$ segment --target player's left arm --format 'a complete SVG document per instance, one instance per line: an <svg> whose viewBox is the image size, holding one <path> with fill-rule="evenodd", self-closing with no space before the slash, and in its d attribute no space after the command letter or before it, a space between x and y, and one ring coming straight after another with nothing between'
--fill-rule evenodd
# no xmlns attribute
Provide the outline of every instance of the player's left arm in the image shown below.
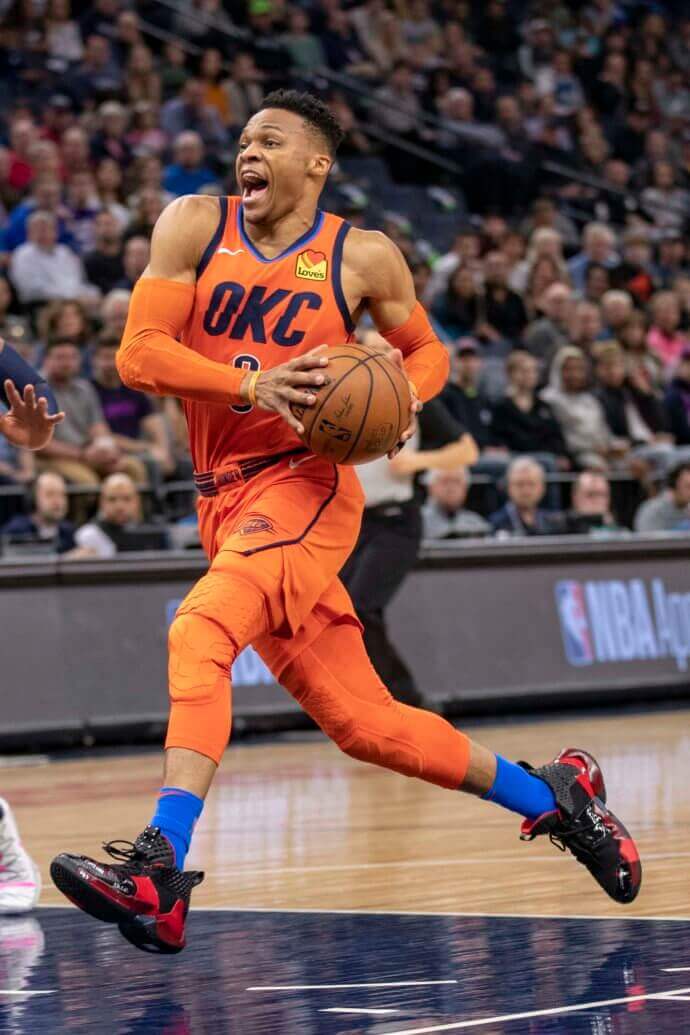
<svg viewBox="0 0 690 1035"><path fill-rule="evenodd" d="M439 393L447 381L450 367L448 352L433 330L423 306L417 301L412 276L403 255L394 243L382 233L352 229L345 240L344 263L359 279L362 300L366 303L379 332L392 348L400 351L404 368L419 400L426 402Z"/></svg>

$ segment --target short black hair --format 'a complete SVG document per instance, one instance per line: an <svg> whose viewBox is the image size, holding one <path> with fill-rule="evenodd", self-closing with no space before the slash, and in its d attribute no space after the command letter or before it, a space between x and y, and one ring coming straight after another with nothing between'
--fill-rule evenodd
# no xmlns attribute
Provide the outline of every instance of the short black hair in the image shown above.
<svg viewBox="0 0 690 1035"><path fill-rule="evenodd" d="M684 461L677 464L670 469L667 474L667 484L669 488L676 489L679 480L682 475L687 472L690 472L690 462Z"/></svg>
<svg viewBox="0 0 690 1035"><path fill-rule="evenodd" d="M334 157L345 134L337 119L325 103L310 93L294 90L280 89L270 93L265 97L259 110L275 108L291 112L299 116L323 137L328 146L329 154Z"/></svg>

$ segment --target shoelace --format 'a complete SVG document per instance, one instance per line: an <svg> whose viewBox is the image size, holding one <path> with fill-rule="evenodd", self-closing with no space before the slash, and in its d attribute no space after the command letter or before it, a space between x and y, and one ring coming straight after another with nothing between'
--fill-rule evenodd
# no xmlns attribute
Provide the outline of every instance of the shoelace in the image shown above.
<svg viewBox="0 0 690 1035"><path fill-rule="evenodd" d="M585 842L585 847L594 848L605 838L608 832L605 824L602 818L598 816L592 818L590 814L589 822L581 821L576 824L573 829L556 834L549 832L549 842L563 852L569 847L569 843L580 839L596 832L599 836L597 840L592 839Z"/></svg>

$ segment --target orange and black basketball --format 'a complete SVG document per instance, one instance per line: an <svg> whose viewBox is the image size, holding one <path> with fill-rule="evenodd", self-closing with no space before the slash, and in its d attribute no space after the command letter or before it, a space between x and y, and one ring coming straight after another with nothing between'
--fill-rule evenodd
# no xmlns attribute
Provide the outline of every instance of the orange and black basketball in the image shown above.
<svg viewBox="0 0 690 1035"><path fill-rule="evenodd" d="M406 375L376 348L357 344L331 346L325 353L329 360L326 372L329 383L316 390L317 400L313 406L292 405L292 410L304 426L303 442L311 451L336 463L350 465L366 463L386 454L395 447L409 422L411 398Z"/></svg>

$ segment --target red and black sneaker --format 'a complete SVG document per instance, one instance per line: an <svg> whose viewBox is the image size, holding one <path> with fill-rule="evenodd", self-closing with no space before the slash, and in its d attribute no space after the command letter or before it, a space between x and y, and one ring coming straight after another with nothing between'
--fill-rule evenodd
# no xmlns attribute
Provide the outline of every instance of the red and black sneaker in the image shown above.
<svg viewBox="0 0 690 1035"><path fill-rule="evenodd" d="M157 827L147 827L135 842L115 841L104 844L103 848L118 864L99 863L88 857L64 853L57 856L51 864L51 876L58 889L77 906L97 919L117 924L122 935L135 946L145 951L164 953L177 953L185 947L185 923L192 889L203 880L204 874L196 871L183 872L175 866L173 848Z"/></svg>
<svg viewBox="0 0 690 1035"><path fill-rule="evenodd" d="M522 761L518 764L543 781L554 791L558 809L522 823L521 840L531 840L540 835L548 835L551 842L563 851L569 849L578 861L584 865L610 897L622 904L633 902L641 886L642 870L637 847L624 825L606 806L606 791L601 771L595 759L585 751L569 748L561 752L554 761L537 769Z"/></svg>

